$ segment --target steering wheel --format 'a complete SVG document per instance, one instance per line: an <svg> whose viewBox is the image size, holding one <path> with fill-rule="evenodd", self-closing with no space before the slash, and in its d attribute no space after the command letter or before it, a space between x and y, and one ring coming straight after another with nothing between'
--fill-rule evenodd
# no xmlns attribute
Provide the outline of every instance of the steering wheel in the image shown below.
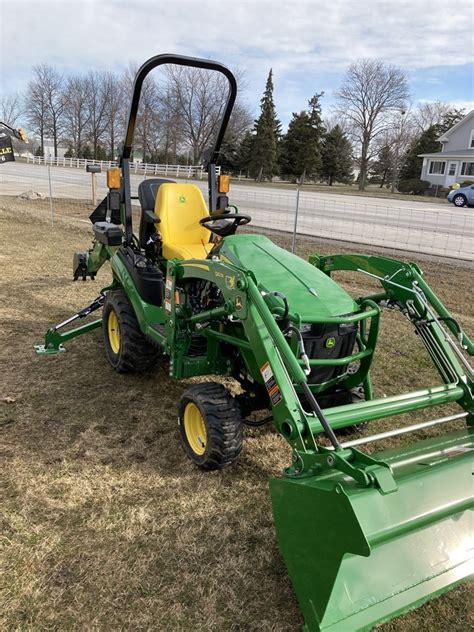
<svg viewBox="0 0 474 632"><path fill-rule="evenodd" d="M251 217L247 215L238 213L226 213L228 214L220 213L222 214L210 215L199 220L199 223L210 231L221 237L224 237L235 233L236 229L241 225L246 225L251 221Z"/></svg>

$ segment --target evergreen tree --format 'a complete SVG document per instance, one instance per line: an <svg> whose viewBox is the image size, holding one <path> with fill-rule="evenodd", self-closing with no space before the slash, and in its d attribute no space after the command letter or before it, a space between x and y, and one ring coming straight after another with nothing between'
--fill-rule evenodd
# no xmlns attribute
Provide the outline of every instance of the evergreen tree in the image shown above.
<svg viewBox="0 0 474 632"><path fill-rule="evenodd" d="M378 152L377 159L373 164L371 168L372 180L380 181L380 188L382 188L385 184L390 182L392 177L394 159L391 148L388 144L384 144Z"/></svg>
<svg viewBox="0 0 474 632"><path fill-rule="evenodd" d="M249 131L244 135L244 136L240 144L237 155L236 160L236 170L242 171L245 175L249 175L250 166L252 159L254 149L255 141L255 134Z"/></svg>
<svg viewBox="0 0 474 632"><path fill-rule="evenodd" d="M92 148L88 145L90 144L86 144L82 146L81 150L78 155L79 158L90 159L93 157L91 149Z"/></svg>
<svg viewBox="0 0 474 632"><path fill-rule="evenodd" d="M402 167L400 173L400 180L404 180L419 179L421 176L421 172L423 160L419 155L425 153L435 153L441 151L441 147L438 138L447 131L464 117L464 110L453 109L445 114L441 123L432 125L425 130L416 138L412 142L408 150Z"/></svg>
<svg viewBox="0 0 474 632"><path fill-rule="evenodd" d="M418 154L428 153L432 153L441 151L441 146L438 139L441 134L441 126L437 124L431 126L412 142L408 150L402 167L400 171L400 181L415 179L420 179L423 160Z"/></svg>
<svg viewBox="0 0 474 632"><path fill-rule="evenodd" d="M235 137L228 137L226 136L223 141L220 149L218 162L221 167L222 173L233 173L237 168L239 146Z"/></svg>
<svg viewBox="0 0 474 632"><path fill-rule="evenodd" d="M345 182L351 182L353 178L352 167L352 146L348 138L339 125L336 125L333 129L328 132L323 143L322 154L322 175L327 178L328 184L332 185L334 181Z"/></svg>
<svg viewBox="0 0 474 632"><path fill-rule="evenodd" d="M299 113L294 113L289 125L287 133L282 140L280 162L282 174L303 184L306 179L314 179L319 175L321 168L322 139L325 131L322 123L320 99L322 93L313 96L308 103L308 111L303 111Z"/></svg>
<svg viewBox="0 0 474 632"><path fill-rule="evenodd" d="M440 133L443 134L460 121L465 117L465 113L464 109L460 109L452 108L444 115L442 121L440 125Z"/></svg>
<svg viewBox="0 0 474 632"><path fill-rule="evenodd" d="M324 92L316 93L308 102L308 113L310 118L310 122L313 132L313 137L315 142L317 141L321 147L322 140L326 132L326 130L323 124L320 99L324 96Z"/></svg>
<svg viewBox="0 0 474 632"><path fill-rule="evenodd" d="M278 141L280 134L281 126L276 114L273 98L273 90L272 69L270 69L261 103L261 112L259 117L255 122L254 128L255 134L255 140L249 166L250 173L257 181L261 181L267 178L271 179L277 170L278 150Z"/></svg>

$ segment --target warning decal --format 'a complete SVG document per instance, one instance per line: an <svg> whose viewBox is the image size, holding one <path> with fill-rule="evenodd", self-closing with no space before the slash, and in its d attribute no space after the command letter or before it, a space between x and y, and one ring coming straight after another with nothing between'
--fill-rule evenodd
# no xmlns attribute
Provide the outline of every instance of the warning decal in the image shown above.
<svg viewBox="0 0 474 632"><path fill-rule="evenodd" d="M165 288L165 300L164 304L165 310L167 313L171 313L171 293L173 285L173 281L171 277L167 275L166 279Z"/></svg>
<svg viewBox="0 0 474 632"><path fill-rule="evenodd" d="M278 385L275 379L271 367L267 361L260 369L260 371L270 398L272 405L276 405L282 400L282 396Z"/></svg>

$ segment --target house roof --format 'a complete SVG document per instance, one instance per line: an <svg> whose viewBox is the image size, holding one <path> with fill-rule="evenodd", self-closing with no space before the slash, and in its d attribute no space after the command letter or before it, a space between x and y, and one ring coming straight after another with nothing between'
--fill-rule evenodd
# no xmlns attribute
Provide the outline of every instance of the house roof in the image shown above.
<svg viewBox="0 0 474 632"><path fill-rule="evenodd" d="M443 134L438 139L439 142L444 142L448 141L448 139L451 133L463 124L470 118L474 116L474 110L471 110L465 117L458 122L452 127Z"/></svg>
<svg viewBox="0 0 474 632"><path fill-rule="evenodd" d="M417 156L422 157L436 158L443 159L443 158L450 159L448 158L473 159L474 161L474 149L467 149L463 150L459 150L445 151L433 153L420 154Z"/></svg>

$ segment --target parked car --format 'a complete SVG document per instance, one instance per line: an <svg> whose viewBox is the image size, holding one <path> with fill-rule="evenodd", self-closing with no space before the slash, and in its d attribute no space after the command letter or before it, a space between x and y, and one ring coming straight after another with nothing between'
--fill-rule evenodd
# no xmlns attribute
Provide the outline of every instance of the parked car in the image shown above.
<svg viewBox="0 0 474 632"><path fill-rule="evenodd" d="M453 203L456 207L462 207L467 204L469 206L474 205L474 184L470 185L451 190L448 195L447 198L448 201Z"/></svg>

